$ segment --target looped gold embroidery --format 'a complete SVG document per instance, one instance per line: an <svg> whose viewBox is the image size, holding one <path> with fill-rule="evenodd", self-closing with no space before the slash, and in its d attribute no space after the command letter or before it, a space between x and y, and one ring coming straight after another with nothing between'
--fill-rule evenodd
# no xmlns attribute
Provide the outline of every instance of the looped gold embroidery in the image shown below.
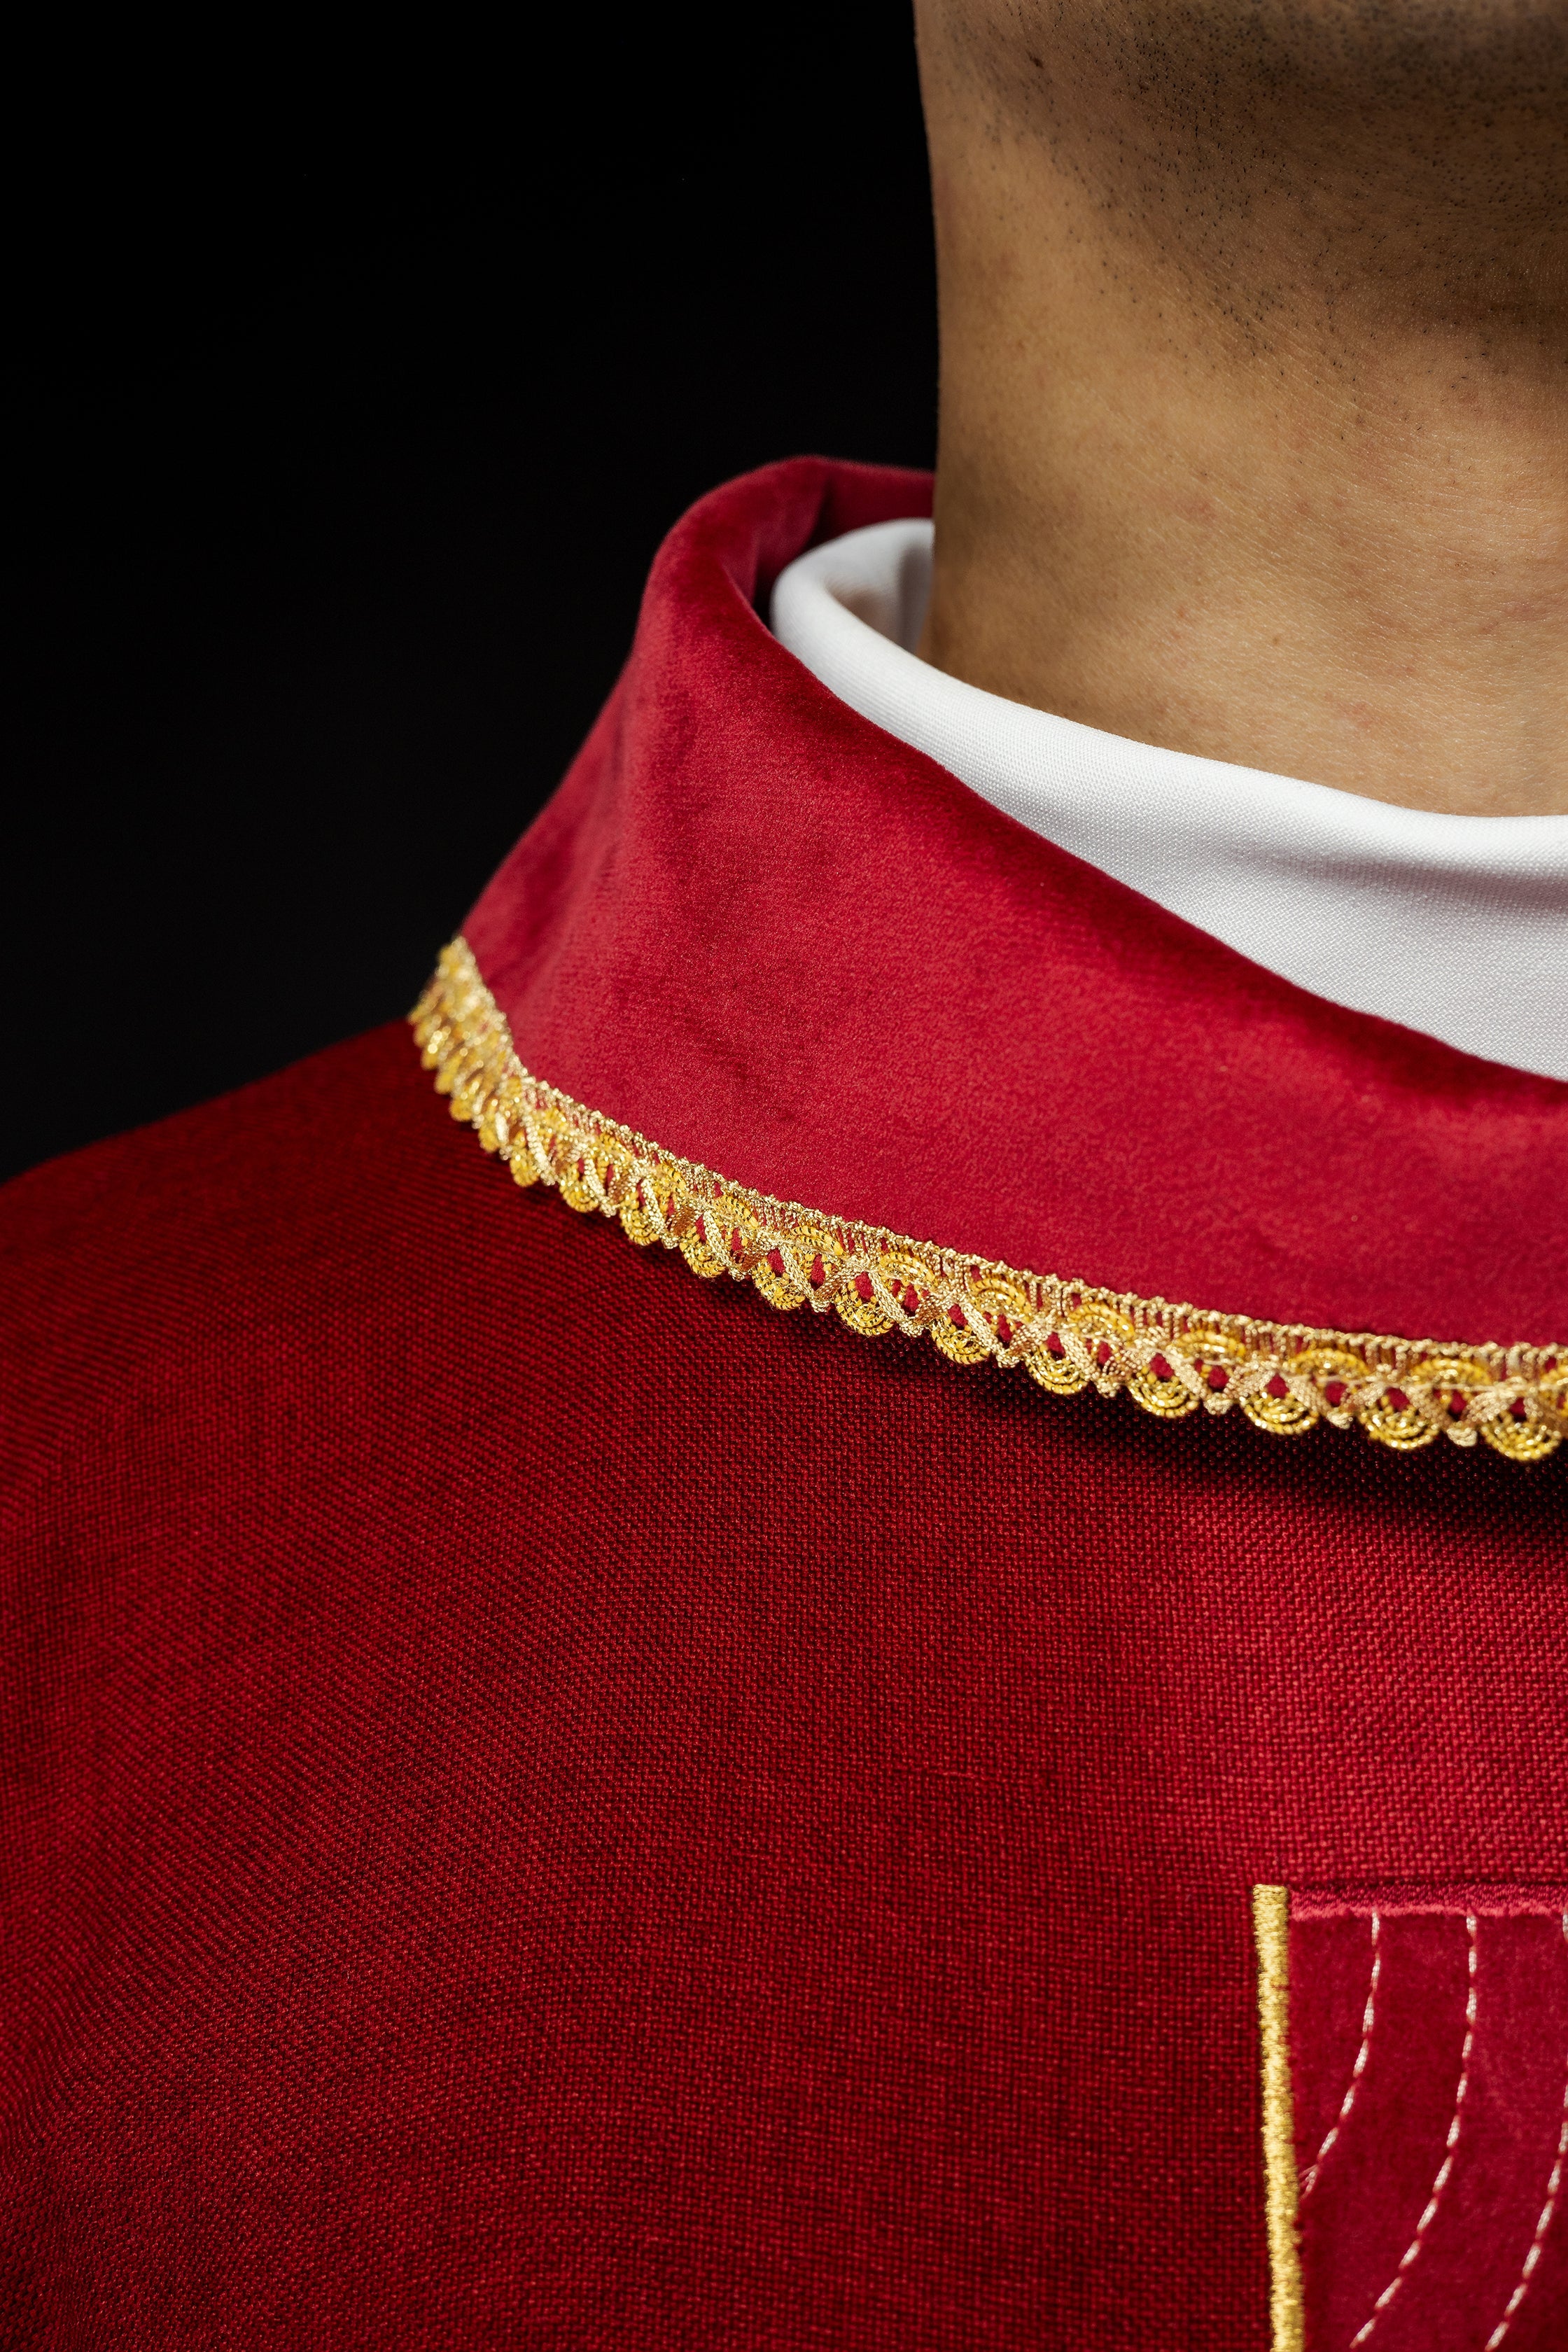
<svg viewBox="0 0 1568 2352"><path fill-rule="evenodd" d="M457 1119L474 1125L484 1149L504 1160L520 1186L552 1185L574 1210L616 1218L631 1242L678 1250L699 1276L749 1281L775 1308L832 1310L858 1334L925 1336L955 1365L1019 1366L1053 1395L1127 1391L1144 1412L1170 1421L1239 1408L1247 1420L1270 1435L1302 1436L1320 1423L1352 1424L1394 1451L1416 1452L1443 1435L1464 1448L1481 1441L1511 1461L1535 1462L1553 1453L1568 1430L1568 1348L1454 1346L1275 1325L1043 1277L823 1214L739 1187L574 1102L521 1067L507 1024L461 937L449 945L410 1020L424 1059Z"/></svg>

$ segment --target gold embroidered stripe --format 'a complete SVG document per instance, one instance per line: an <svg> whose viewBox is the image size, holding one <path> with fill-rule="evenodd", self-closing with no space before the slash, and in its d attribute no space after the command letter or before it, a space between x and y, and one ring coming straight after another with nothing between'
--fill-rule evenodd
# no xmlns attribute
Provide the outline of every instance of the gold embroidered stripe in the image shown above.
<svg viewBox="0 0 1568 2352"><path fill-rule="evenodd" d="M697 1275L749 1280L774 1307L830 1309L858 1333L926 1335L954 1365L1020 1366L1053 1395L1127 1390L1143 1410L1167 1420L1239 1409L1253 1426L1277 1436L1301 1436L1321 1423L1352 1424L1395 1451L1414 1451L1444 1435L1464 1447L1481 1440L1513 1461L1537 1461L1554 1452L1568 1427L1568 1348L1443 1344L1279 1325L1031 1274L828 1215L740 1187L580 1105L526 1071L466 942L459 937L443 953L436 974L411 1016L416 1041L457 1119L471 1123L521 1185L554 1185L573 1209L616 1218L633 1243L678 1248Z"/></svg>
<svg viewBox="0 0 1568 2352"><path fill-rule="evenodd" d="M1289 1891L1282 1886L1258 1885L1252 1890L1253 1918L1258 1972L1258 2009L1262 2062L1262 2136L1264 2147L1266 2221L1270 2263L1272 2352L1303 2352L1304 2315L1297 2225L1299 2198L1289 2044Z"/></svg>

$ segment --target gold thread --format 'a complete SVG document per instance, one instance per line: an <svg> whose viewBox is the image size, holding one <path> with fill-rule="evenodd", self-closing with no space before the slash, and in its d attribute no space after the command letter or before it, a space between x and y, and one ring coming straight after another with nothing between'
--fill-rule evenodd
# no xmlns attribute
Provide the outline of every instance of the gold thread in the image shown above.
<svg viewBox="0 0 1568 2352"><path fill-rule="evenodd" d="M1289 1890L1283 1886L1259 1885L1252 1889L1252 1907L1258 1973L1258 1992L1262 2067L1262 2136L1265 2170L1266 2220L1271 2278L1270 2306L1273 2352L1303 2352L1304 2309L1297 2225L1299 2200L1289 2043Z"/></svg>
<svg viewBox="0 0 1568 2352"><path fill-rule="evenodd" d="M506 1022L460 936L443 951L436 974L410 1017L424 1060L456 1118L474 1125L483 1148L504 1160L519 1185L552 1185L574 1210L616 1217L634 1244L678 1249L698 1276L748 1280L777 1308L832 1309L858 1334L927 1336L954 1365L1023 1365L1040 1388L1065 1397L1092 1386L1108 1398L1126 1388L1142 1409L1163 1420L1240 1411L1254 1426L1274 1436L1299 1437L1323 1422L1361 1430L1393 1451L1419 1451L1441 1434L1469 1449L1479 1440L1515 1462L1544 1460L1568 1433L1568 1347L1458 1345L1321 1330L1214 1313L1028 1273L816 1212L740 1187L575 1102L521 1067Z"/></svg>

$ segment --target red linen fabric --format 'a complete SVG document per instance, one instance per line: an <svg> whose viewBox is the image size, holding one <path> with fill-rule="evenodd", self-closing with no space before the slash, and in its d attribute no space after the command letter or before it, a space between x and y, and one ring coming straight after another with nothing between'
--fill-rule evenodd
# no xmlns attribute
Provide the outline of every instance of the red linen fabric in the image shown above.
<svg viewBox="0 0 1568 2352"><path fill-rule="evenodd" d="M1568 2337L1568 2231L1559 2222L1568 2168L1568 1906L1472 1890L1459 1906L1439 1908L1421 1890L1402 1889L1394 1910L1294 1905L1290 1937L1291 2037L1309 2345L1374 2345L1382 2352L1500 2352L1505 2344L1559 2345Z"/></svg>
<svg viewBox="0 0 1568 2352"><path fill-rule="evenodd" d="M840 703L774 641L756 612L783 562L817 538L927 507L924 478L796 460L716 491L674 530L655 566L626 677L559 797L502 868L465 928L529 1068L581 1101L757 1190L1030 1269L1258 1318L1460 1341L1568 1341L1568 1085L1504 1070L1303 993L1037 837Z"/></svg>
<svg viewBox="0 0 1568 2352"><path fill-rule="evenodd" d="M1562 1486L1484 1453L1393 1457L1351 1433L1287 1445L1230 1423L1155 1423L1125 1400L1044 1400L1026 1380L765 1304L511 1182L450 1119L395 1031L158 1129L37 1173L6 1193L3 1894L6 2343L58 2347L1258 2347L1266 2290L1248 1886L1256 1880L1568 1878Z"/></svg>
<svg viewBox="0 0 1568 2352"><path fill-rule="evenodd" d="M1026 1379L763 1302L512 1182L446 1114L401 1030L373 1034L238 1096L22 1179L0 1218L0 2341L29 2347L567 2347L1252 2352L1268 2324L1250 1885L1553 1886L1568 1880L1563 1454L1534 1470L1441 1444L1405 1458L1331 1429L1287 1444L1231 1420L1158 1423L1123 1399L1047 1399ZM900 1178L901 1194L823 1202L1047 1263L1127 1239L1106 1276L1201 1291L1205 1265L1244 1308L1312 1305L1329 1212L1281 1227L1256 1125L1265 1063L1300 1058L1301 1098L1273 1079L1281 1150L1347 1102L1415 1146L1439 1304L1551 1307L1530 1252L1558 1213L1519 1138L1553 1135L1561 1092L1343 1020L1260 979L1184 1002L1220 1025L1183 1061L1163 992L1200 962L1190 935L1077 868L1060 910L1073 957L1128 986L1095 1083L1124 1100L1142 1069L1166 1074L1125 1118L1053 1083L1052 1118L1077 1137L1070 1188L1033 1102L1049 1024L979 1108L1018 1112L1001 1152L963 1136L920 1079L918 968L888 949L889 907L927 937L928 877L855 835L848 768L865 761L868 802L947 807L957 787L854 723L831 755L805 687L793 832L757 782L753 828L723 808L715 761L731 729L738 804L752 792L755 679L742 599L704 660L731 685L724 727L692 709L680 569L664 568L669 677L643 656L560 810L525 852L510 885L476 923L542 1076L783 1190ZM940 886L988 1051L1027 993L1009 952L982 934L1026 837L968 804ZM669 800L696 780L683 856L710 919L667 961L678 846L664 845L666 898L619 898L613 806L646 842L650 794L612 745L661 738ZM1344 1313L1413 1298L1415 1196L1320 1150L1345 1228ZM1148 1136L1178 1067L1258 1180L1187 1232L1194 1177L1177 1152L1162 1192ZM787 1011L792 956L827 954L804 1028L740 1023L770 975ZM748 876L780 838L847 926ZM1489 1100L1500 1140L1457 1196L1431 1189L1453 1136L1486 1139ZM889 1049L817 1095L834 1022ZM1515 2347L1562 2341L1546 2293L1521 2306ZM984 1188L1003 1203L984 1232L942 1228ZM762 567L814 526L791 506ZM1483 1164L1497 1266L1477 1255ZM1084 1157L1096 1118L1131 1154ZM929 1066L955 1068L956 1015Z"/></svg>

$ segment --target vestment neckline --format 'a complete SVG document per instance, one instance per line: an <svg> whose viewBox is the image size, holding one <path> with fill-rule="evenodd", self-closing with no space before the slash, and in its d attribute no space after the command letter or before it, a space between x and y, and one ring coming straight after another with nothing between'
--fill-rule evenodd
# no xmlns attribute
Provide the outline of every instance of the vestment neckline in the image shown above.
<svg viewBox="0 0 1568 2352"><path fill-rule="evenodd" d="M779 644L759 615L780 571L811 544L908 514L929 493L921 477L800 459L725 487L683 518L658 554L624 677L559 793L480 897L465 933L524 1066L573 1101L756 1193L1014 1268L1058 1269L1113 1293L1176 1299L1281 1325L1514 1344L1568 1330L1568 1086L1481 1060L1295 987L991 807L935 761L852 711Z"/></svg>

